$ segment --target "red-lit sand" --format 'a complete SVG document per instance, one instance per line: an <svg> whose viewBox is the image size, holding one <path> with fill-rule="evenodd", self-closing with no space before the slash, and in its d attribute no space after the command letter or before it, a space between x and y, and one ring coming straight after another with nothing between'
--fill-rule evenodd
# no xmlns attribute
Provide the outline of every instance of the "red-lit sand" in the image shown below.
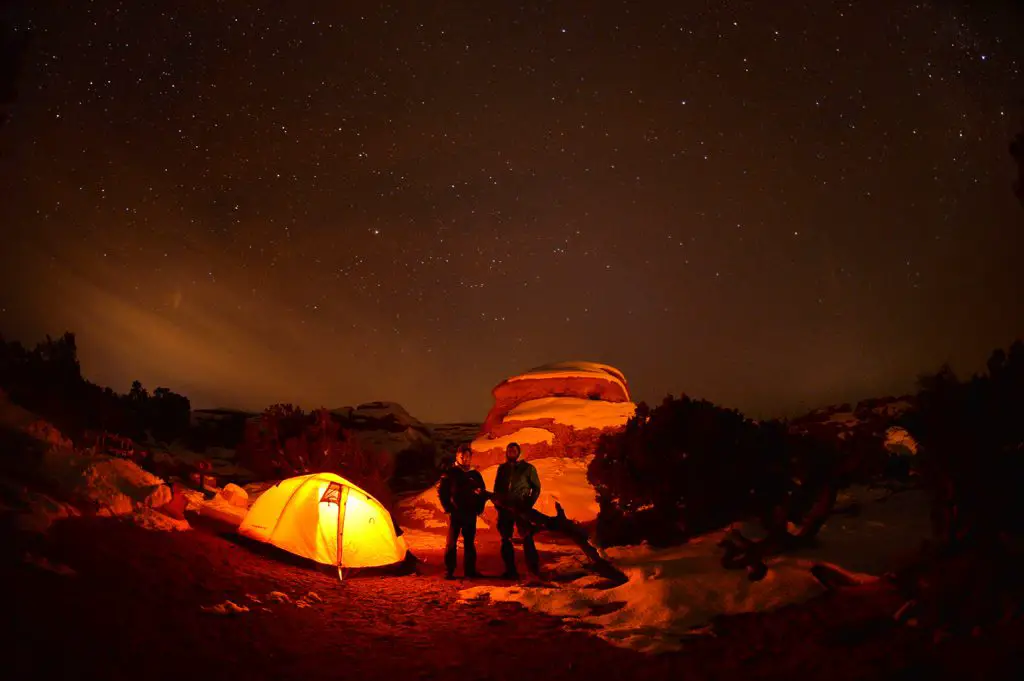
<svg viewBox="0 0 1024 681"><path fill-rule="evenodd" d="M15 630L6 637L5 678L21 679L358 679L362 681L449 678L510 680L768 678L804 679L901 678L912 663L923 678L1013 678L1011 662L1021 663L1019 628L990 638L957 640L934 647L931 632L891 625L891 616L901 599L878 588L841 592L773 613L732 618L718 624L719 636L692 641L682 653L651 657L609 645L585 633L564 631L559 620L526 612L514 604L457 604L458 590L469 583L442 581L437 552L426 553L421 576L351 578L341 585L336 577L272 550L228 539L209 528L188 532L153 532L111 519L71 519L57 524L46 539L2 536L2 575L7 592L3 620ZM268 601L270 591L280 591L295 599L313 591L324 600L306 608ZM77 575L63 576L24 561L25 551L71 567ZM492 537L481 540L481 569L493 574L501 570ZM229 599L251 611L225 617L200 610ZM258 596L264 604L253 603L247 594Z"/></svg>

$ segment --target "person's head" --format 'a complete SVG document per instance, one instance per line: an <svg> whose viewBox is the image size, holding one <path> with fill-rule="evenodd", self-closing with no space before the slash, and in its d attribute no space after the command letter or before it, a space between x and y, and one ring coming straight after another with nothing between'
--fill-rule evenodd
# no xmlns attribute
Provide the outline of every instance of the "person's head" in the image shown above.
<svg viewBox="0 0 1024 681"><path fill-rule="evenodd" d="M507 445L506 452L506 460L513 463L517 461L521 454L521 449L519 443L512 442Z"/></svg>
<svg viewBox="0 0 1024 681"><path fill-rule="evenodd" d="M456 464L467 469L471 467L473 453L469 444L462 444L457 448L456 457Z"/></svg>

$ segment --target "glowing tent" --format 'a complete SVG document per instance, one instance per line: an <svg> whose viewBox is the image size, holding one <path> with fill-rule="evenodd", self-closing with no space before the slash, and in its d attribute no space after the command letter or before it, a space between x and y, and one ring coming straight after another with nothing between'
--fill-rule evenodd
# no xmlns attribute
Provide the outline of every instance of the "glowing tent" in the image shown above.
<svg viewBox="0 0 1024 681"><path fill-rule="evenodd" d="M378 500L360 488L341 477L330 473L319 473L286 479L266 491L255 502L238 529L241 534L324 564L347 568L374 567L397 563L405 558L406 548L404 540L396 535L391 516Z"/></svg>

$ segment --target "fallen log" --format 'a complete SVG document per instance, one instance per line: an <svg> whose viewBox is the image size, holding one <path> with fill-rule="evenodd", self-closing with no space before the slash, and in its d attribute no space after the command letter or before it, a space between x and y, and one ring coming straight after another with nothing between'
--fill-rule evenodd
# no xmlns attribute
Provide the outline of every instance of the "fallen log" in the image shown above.
<svg viewBox="0 0 1024 681"><path fill-rule="evenodd" d="M556 502L556 516L550 516L531 508L524 508L508 504L496 498L492 492L483 491L484 495L490 499L498 509L507 511L536 529L561 535L571 539L591 562L596 573L619 584L627 583L628 577L602 556L598 549L591 544L587 532L577 523L567 517L562 506Z"/></svg>
<svg viewBox="0 0 1024 681"><path fill-rule="evenodd" d="M731 530L719 544L725 551L721 563L725 569L747 569L749 581L761 581L767 574L767 558L809 547L814 545L816 536L835 507L838 489L831 485L826 485L819 489L810 507L803 517L803 523L795 533L788 530L789 507L786 503L778 505L766 522L768 533L764 539L758 540L749 539L737 530Z"/></svg>

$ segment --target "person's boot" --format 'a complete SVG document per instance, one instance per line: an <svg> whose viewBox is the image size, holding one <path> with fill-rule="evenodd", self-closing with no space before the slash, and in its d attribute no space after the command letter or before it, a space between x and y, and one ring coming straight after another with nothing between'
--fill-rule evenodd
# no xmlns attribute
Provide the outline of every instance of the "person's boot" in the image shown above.
<svg viewBox="0 0 1024 681"><path fill-rule="evenodd" d="M524 556L526 560L528 570L535 578L540 578L540 566L539 555L532 535L524 538L523 542Z"/></svg>
<svg viewBox="0 0 1024 681"><path fill-rule="evenodd" d="M472 539L465 542L464 553L464 576L467 578L477 578L481 577L476 568L477 555L475 541Z"/></svg>

